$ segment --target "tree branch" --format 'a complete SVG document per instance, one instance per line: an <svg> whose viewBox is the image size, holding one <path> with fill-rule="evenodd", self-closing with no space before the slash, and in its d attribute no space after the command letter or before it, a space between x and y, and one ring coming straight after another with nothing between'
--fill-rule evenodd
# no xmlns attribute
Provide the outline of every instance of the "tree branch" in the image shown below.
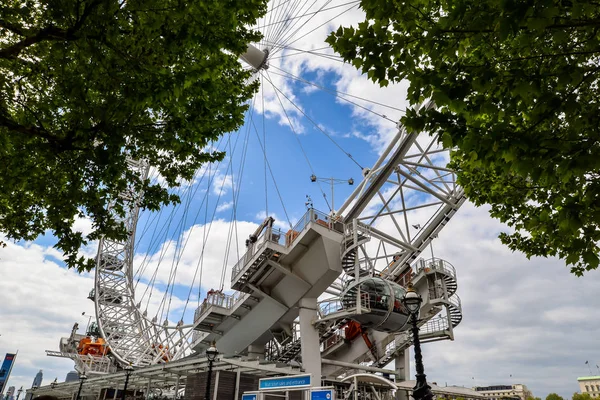
<svg viewBox="0 0 600 400"><path fill-rule="evenodd" d="M24 49L34 44L44 41L50 41L73 40L77 39L76 33L79 31L93 10L100 5L101 0L95 0L84 8L82 15L73 26L67 29L59 28L52 25L42 29L33 34L14 25L6 23L5 21L0 20L0 26L4 26L8 29L16 33L19 31L21 36L26 36L23 40L0 50L0 58L9 59L17 57Z"/></svg>

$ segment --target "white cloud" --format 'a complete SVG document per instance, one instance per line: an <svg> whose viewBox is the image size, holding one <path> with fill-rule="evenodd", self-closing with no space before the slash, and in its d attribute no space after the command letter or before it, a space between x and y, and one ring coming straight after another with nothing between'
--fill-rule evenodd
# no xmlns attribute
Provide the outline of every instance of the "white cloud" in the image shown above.
<svg viewBox="0 0 600 400"><path fill-rule="evenodd" d="M81 312L94 316L94 303L86 298L93 285L93 276L87 273L80 275L73 271L64 269L47 257L57 258L56 250L33 244L20 245L8 242L6 248L0 249L0 271L2 275L0 282L0 349L4 352L20 351L9 381L10 386L29 388L38 369L44 369L44 382L48 383L57 376L60 382L73 367L73 363L67 359L50 358L45 355L45 350L58 350L59 338L68 335L75 321L84 329L88 320Z"/></svg>
<svg viewBox="0 0 600 400"><path fill-rule="evenodd" d="M221 212L232 208L233 205L233 201L228 201L230 202L225 202L218 205L216 209L216 212Z"/></svg>

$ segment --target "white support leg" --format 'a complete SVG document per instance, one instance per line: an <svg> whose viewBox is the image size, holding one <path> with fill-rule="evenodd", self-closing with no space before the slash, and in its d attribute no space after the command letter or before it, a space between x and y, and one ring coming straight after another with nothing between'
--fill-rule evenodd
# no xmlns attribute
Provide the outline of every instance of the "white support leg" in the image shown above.
<svg viewBox="0 0 600 400"><path fill-rule="evenodd" d="M312 374L311 386L321 386L321 358L319 336L318 332L312 323L317 317L317 298L305 298L300 300L299 305L300 306L299 313L301 344L301 353L303 366L306 372Z"/></svg>
<svg viewBox="0 0 600 400"><path fill-rule="evenodd" d="M395 359L395 366L397 381L398 382L409 380L410 368L410 356L409 347L398 354ZM396 392L396 400L409 400L409 396L408 396L406 391L398 390Z"/></svg>

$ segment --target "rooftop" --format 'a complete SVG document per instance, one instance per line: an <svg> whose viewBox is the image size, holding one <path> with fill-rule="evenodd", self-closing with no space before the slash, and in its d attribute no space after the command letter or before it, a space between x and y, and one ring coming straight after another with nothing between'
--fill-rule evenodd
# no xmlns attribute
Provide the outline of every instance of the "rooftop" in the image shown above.
<svg viewBox="0 0 600 400"><path fill-rule="evenodd" d="M595 380L600 380L600 376L588 376L586 377L578 377L577 379L578 381Z"/></svg>

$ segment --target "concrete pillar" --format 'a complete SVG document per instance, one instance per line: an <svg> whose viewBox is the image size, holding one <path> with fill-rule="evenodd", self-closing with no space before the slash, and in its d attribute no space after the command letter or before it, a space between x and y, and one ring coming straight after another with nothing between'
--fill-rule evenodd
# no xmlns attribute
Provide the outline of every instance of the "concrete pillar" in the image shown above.
<svg viewBox="0 0 600 400"><path fill-rule="evenodd" d="M410 354L409 347L398 354L395 359L395 369L397 378L397 382L402 382L410 379ZM401 390L396 390L396 400L409 400L410 398L405 391Z"/></svg>
<svg viewBox="0 0 600 400"><path fill-rule="evenodd" d="M319 335L312 323L317 317L317 298L302 298L299 303L299 319L300 325L301 347L302 364L306 372L312 374L311 386L321 386L321 356L319 339Z"/></svg>

